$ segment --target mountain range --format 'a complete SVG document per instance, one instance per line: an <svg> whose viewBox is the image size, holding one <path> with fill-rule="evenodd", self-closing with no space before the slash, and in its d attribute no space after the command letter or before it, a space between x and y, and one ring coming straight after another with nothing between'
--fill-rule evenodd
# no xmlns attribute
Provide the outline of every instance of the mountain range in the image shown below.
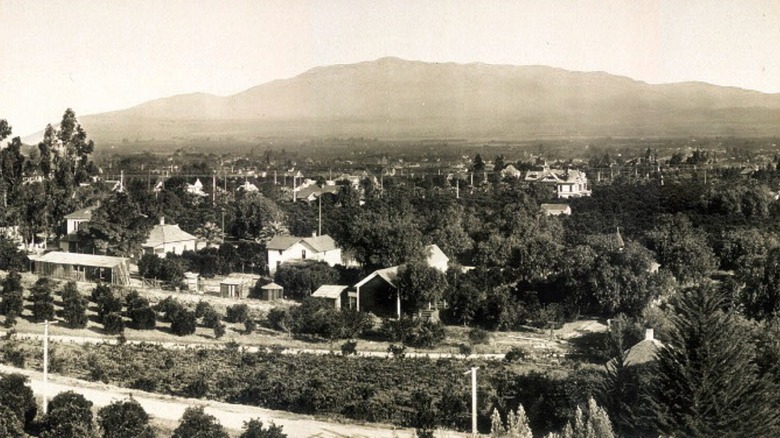
<svg viewBox="0 0 780 438"><path fill-rule="evenodd" d="M652 84L601 72L574 72L552 67L441 63L431 63L384 57L374 61L314 68L292 78L272 81L229 96L194 93L158 99L123 110L79 117L92 139L106 143L199 138L252 140L261 137L309 138L314 137L361 137L395 139L451 138L517 140L524 139L615 136L631 137L730 136L760 137L780 135L780 95L696 82Z"/></svg>

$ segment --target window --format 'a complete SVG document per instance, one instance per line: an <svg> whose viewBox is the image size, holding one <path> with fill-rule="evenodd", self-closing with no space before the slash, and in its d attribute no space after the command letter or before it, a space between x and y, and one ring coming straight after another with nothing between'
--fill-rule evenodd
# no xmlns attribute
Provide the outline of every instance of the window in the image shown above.
<svg viewBox="0 0 780 438"><path fill-rule="evenodd" d="M305 260L306 258L306 250L304 249L302 250L302 254L301 258Z"/></svg>

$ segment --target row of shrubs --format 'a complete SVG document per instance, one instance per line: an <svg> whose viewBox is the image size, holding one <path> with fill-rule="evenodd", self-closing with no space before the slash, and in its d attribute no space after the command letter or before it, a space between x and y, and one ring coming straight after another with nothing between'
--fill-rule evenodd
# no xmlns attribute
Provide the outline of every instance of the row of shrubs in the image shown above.
<svg viewBox="0 0 780 438"><path fill-rule="evenodd" d="M93 403L80 394L72 391L61 392L49 401L46 415L38 415L38 407L32 391L26 383L28 378L20 374L0 375L0 437L14 437L31 436L45 438L86 437L115 438L154 438L159 435L150 424L150 416L137 401L132 398L116 401L97 410L97 419L93 418ZM173 432L172 438L190 438L194 437L229 438L228 433L215 417L204 413L203 407L191 407L186 409L179 425ZM287 436L281 427L272 423L266 428L260 420L253 419L244 423L244 430L239 438L283 438Z"/></svg>

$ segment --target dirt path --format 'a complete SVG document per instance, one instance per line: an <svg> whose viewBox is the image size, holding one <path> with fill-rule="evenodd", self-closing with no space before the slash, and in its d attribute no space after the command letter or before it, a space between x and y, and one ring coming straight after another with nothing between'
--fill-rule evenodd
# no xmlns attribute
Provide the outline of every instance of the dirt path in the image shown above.
<svg viewBox="0 0 780 438"><path fill-rule="evenodd" d="M328 438L345 437L370 438L415 437L414 431L409 429L398 429L388 425L369 425L347 424L318 420L312 417L242 405L237 405L204 400L165 396L98 383L91 382L50 374L48 384L44 385L40 372L0 365L0 373L20 373L30 377L30 385L34 393L39 396L45 395L50 398L61 392L71 390L81 394L98 408L130 396L137 400L151 416L160 419L178 422L186 408L192 406L205 406L205 412L218 418L222 425L234 431L242 429L244 422L257 417L266 424L272 421L284 428L284 432L291 438ZM438 431L436 436L440 438L461 438L469 435L450 431Z"/></svg>
<svg viewBox="0 0 780 438"><path fill-rule="evenodd" d="M411 358L428 358L433 360L442 358L469 359L479 358L493 360L502 360L506 354L493 353L473 354L466 356L461 354L437 352L406 352L405 356ZM80 345L89 344L118 344L116 338L98 337L84 337L57 335L49 335L49 341L53 343L67 343ZM203 343L185 343L150 341L144 341L126 340L127 344L155 344L171 350L193 348L223 349L225 344ZM299 348L286 348L280 353L293 355L301 353L320 355L340 354L339 351L327 349ZM388 358L392 357L391 353L376 351L358 351L355 356L366 357L377 357ZM42 341L44 335L33 333L17 333L13 336L19 339ZM239 346L242 350L251 353L262 351L270 351L272 349L261 346ZM0 330L0 337L5 337L6 331Z"/></svg>

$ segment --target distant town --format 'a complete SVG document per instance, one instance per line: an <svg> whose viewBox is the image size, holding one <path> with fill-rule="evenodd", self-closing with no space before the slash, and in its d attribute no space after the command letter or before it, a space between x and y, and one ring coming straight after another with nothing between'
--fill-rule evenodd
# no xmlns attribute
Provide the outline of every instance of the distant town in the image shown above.
<svg viewBox="0 0 780 438"><path fill-rule="evenodd" d="M58 125L48 125L39 144L25 145L6 120L1 120L0 187L4 196L0 246L2 337L0 344L0 436L221 437L313 436L329 427L356 436L465 436L472 432L498 437L716 436L725 427L735 436L768 436L779 430L777 318L780 307L780 221L780 159L776 138L593 139L507 142L334 139L314 143L260 140L247 152L209 152L201 146L181 146L173 151L117 152L100 148L69 108Z"/></svg>

